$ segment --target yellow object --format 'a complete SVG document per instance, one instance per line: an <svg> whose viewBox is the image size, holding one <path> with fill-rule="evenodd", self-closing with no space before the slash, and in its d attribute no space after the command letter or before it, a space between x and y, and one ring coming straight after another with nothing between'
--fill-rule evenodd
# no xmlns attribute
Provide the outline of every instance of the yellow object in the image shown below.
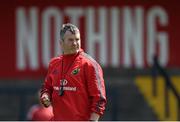
<svg viewBox="0 0 180 122"><path fill-rule="evenodd" d="M169 116L167 117L165 113L166 113L165 110L165 82L163 77L157 77L156 84L156 90L157 92L155 97L153 94L153 80L151 76L139 76L135 78L135 83L144 97L147 101L148 103L152 108L159 119L159 120L168 121L174 121L178 120L178 100L169 88L168 93L169 101L168 99L169 107ZM180 95L180 76L174 76L170 78L172 79L171 80L173 85Z"/></svg>

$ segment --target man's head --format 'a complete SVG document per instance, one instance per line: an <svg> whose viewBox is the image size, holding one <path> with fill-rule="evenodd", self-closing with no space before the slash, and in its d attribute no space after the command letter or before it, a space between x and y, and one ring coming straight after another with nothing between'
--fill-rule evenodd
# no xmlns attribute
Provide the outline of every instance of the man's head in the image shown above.
<svg viewBox="0 0 180 122"><path fill-rule="evenodd" d="M64 23L60 31L60 44L62 49L65 55L66 54L73 54L78 52L81 46L80 33L79 29L74 25L69 23L65 24Z"/></svg>

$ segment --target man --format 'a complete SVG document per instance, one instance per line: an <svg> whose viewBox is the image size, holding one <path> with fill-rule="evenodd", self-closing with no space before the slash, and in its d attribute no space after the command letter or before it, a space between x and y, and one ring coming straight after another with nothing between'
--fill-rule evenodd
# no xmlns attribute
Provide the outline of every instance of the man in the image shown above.
<svg viewBox="0 0 180 122"><path fill-rule="evenodd" d="M41 91L41 96L40 98L43 105L47 107L52 104L54 116L54 120L92 120L97 121L101 115L103 115L105 109L106 99L105 87L104 83L103 74L102 70L99 64L81 49L81 45L80 34L79 29L75 25L69 24L64 24L60 31L60 35L61 39L60 41L60 45L62 49L63 55L52 59L49 64L48 73Z"/></svg>

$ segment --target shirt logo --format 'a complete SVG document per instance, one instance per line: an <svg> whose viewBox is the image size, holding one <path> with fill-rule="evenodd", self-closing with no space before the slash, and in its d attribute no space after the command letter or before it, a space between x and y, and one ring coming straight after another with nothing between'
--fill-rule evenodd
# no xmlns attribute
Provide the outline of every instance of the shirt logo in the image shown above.
<svg viewBox="0 0 180 122"><path fill-rule="evenodd" d="M62 86L58 87L60 86L53 86L53 88L55 91L59 91L62 87L63 85L63 90L67 91L71 91L76 92L77 91L77 87L71 86L68 85L68 81L66 79L62 79L61 81L60 79L60 85Z"/></svg>
<svg viewBox="0 0 180 122"><path fill-rule="evenodd" d="M64 86L67 85L68 81L66 79L62 79L61 81L60 79L60 85Z"/></svg>
<svg viewBox="0 0 180 122"><path fill-rule="evenodd" d="M75 69L70 73L74 75L75 75L79 73L80 69L81 68L77 68Z"/></svg>

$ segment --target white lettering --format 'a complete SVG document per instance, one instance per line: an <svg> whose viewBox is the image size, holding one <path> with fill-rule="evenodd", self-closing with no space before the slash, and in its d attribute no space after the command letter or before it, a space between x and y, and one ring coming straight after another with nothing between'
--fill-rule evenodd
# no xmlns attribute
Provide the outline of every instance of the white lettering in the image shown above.
<svg viewBox="0 0 180 122"><path fill-rule="evenodd" d="M50 60L53 56L56 56L54 55L52 56L51 53L52 49L51 48L52 42L54 42L54 49L53 47L54 51L53 54L56 54L60 53L60 48L59 43L58 39L59 41L59 30L60 26L62 23L62 16L60 12L57 8L53 7L46 9L42 14L42 58L43 66L47 68L48 64ZM55 37L54 40L50 40L52 39L51 34L52 29L51 28L52 26L51 21L52 17L54 21L54 28L53 26L54 32L53 30L54 34L53 37Z"/></svg>
<svg viewBox="0 0 180 122"><path fill-rule="evenodd" d="M64 87L63 86L64 90L71 91L76 91L76 87Z"/></svg>
<svg viewBox="0 0 180 122"><path fill-rule="evenodd" d="M119 12L118 8L112 8L111 11L111 18L110 16L111 20L111 24L110 29L111 35L112 51L111 57L112 61L112 66L114 67L118 67L118 66L120 63L120 57L119 59L120 55L120 47L119 49L120 45L120 39L118 38L120 38L119 34L120 36L119 27L120 29L120 25L119 22L120 24L119 16L120 12Z"/></svg>
<svg viewBox="0 0 180 122"><path fill-rule="evenodd" d="M61 53L59 43L60 35L59 33L60 27L64 22L65 18L68 18L70 22L74 24L79 27L82 32L83 29L85 35L82 35L82 41L85 45L85 51L98 61L102 66L107 67L119 67L119 66L128 68L131 67L140 68L144 68L147 61L147 65L152 65L153 61L153 57L156 53L158 55L160 63L164 66L168 65L169 57L169 47L168 33L164 31L159 31L156 25L163 27L168 26L168 15L166 11L161 7L156 6L151 8L146 11L141 7L132 8L128 7L121 8L113 7L109 9L104 7L97 8L89 7L85 8L77 7L68 7L62 10L56 7L48 7L39 13L38 8L34 7L27 9L20 7L16 10L16 65L18 70L27 70L28 67L31 70L36 70L42 66L43 68L47 68L49 62L52 57L56 56ZM83 23L80 21L83 20Z"/></svg>
<svg viewBox="0 0 180 122"><path fill-rule="evenodd" d="M167 65L169 56L168 51L169 53L168 42L168 34L165 32L158 32L156 27L156 22L157 18L159 21L158 21L161 26L167 26L168 22L168 16L165 11L165 10L159 7L154 7L153 9L152 7L148 13L147 20L147 29L147 60L149 65L151 65L153 64L153 60L152 60L154 55L158 55L156 54L158 53L156 49L157 47L157 43L159 43L159 53L158 57L159 57L160 64L164 66Z"/></svg>
<svg viewBox="0 0 180 122"><path fill-rule="evenodd" d="M29 16L27 17L25 13L25 9L22 7L21 7L17 9L16 14L16 41L16 57L17 55L16 61L16 65L18 70L24 70L27 68L27 64L26 63L28 62L30 66L29 68L32 70L34 70L38 69L39 65L38 55L38 21L37 8L34 8L34 7L29 10Z"/></svg>
<svg viewBox="0 0 180 122"><path fill-rule="evenodd" d="M93 8L89 8L87 9L86 22L86 31L87 43L86 41L87 52L93 57L97 59L95 56L96 53L99 53L99 62L105 66L107 65L107 40L106 36L107 28L107 12L105 8L99 8L98 11L98 21L99 19L97 26L99 30L97 33L95 30L95 10ZM95 45L96 43L99 44L99 52L95 52Z"/></svg>
<svg viewBox="0 0 180 122"><path fill-rule="evenodd" d="M132 65L133 58L134 58L135 66L141 68L144 66L143 61L143 23L143 9L139 7L135 9L135 14L133 19L132 10L130 8L126 7L125 9L124 7L124 17L123 15L124 23L124 41L123 40L124 44L123 48L124 50L124 58L123 63L125 67L131 67Z"/></svg>
<svg viewBox="0 0 180 122"><path fill-rule="evenodd" d="M75 8L71 7L73 8L66 8L65 12L70 18L70 22L74 24L75 25L80 28L79 19L83 14L83 9L82 8L74 7Z"/></svg>
<svg viewBox="0 0 180 122"><path fill-rule="evenodd" d="M68 91L76 91L77 89L77 87L64 86L63 89L63 90ZM57 86L53 86L53 88L55 91L59 91L59 87Z"/></svg>

